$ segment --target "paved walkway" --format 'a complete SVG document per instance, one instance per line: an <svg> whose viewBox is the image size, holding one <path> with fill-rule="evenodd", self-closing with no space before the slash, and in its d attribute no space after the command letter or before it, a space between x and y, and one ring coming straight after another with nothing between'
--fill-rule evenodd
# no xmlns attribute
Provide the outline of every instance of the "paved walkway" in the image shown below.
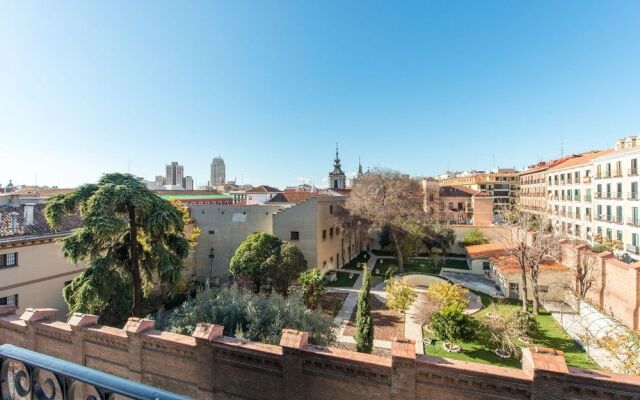
<svg viewBox="0 0 640 400"><path fill-rule="evenodd" d="M495 297L503 297L503 295L496 287L495 283L481 275L468 272L467 273L461 272L441 271L440 276L469 289L477 291Z"/></svg>

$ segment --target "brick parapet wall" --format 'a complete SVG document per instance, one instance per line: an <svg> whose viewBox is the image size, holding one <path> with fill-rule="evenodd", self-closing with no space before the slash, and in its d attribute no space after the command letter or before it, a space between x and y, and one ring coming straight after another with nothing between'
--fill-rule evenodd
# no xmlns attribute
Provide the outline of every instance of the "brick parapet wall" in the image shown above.
<svg viewBox="0 0 640 400"><path fill-rule="evenodd" d="M613 316L631 329L640 329L640 261L628 264L618 260L611 252L593 253L584 245L575 245L568 240L561 243L558 259L568 266L572 272L576 271L580 256L580 262L589 264L593 271L594 280L592 286L586 294L586 299L600 309ZM576 282L574 277L571 283L575 289Z"/></svg>
<svg viewBox="0 0 640 400"><path fill-rule="evenodd" d="M522 370L463 362L414 354L414 342L402 338L393 342L391 358L356 353L345 350L309 345L307 333L284 329L280 346L260 344L222 336L223 326L199 323L192 337L156 330L150 320L131 318L123 329L97 325L97 317L76 313L65 323L54 321L55 310L30 310L18 318L9 308L0 308L0 344L9 343L199 399L287 399L446 400L531 399L535 400L625 398L631 399L640 397L640 379L597 371L567 368L562 353L549 349L524 349Z"/></svg>

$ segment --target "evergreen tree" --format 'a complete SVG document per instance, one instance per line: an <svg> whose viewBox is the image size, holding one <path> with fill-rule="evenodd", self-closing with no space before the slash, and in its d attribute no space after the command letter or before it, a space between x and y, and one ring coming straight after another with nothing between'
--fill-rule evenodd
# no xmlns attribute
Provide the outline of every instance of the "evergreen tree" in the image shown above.
<svg viewBox="0 0 640 400"><path fill-rule="evenodd" d="M183 260L188 256L189 243L184 234L183 214L168 201L163 199L148 189L140 179L130 174L113 173L104 175L96 184L86 184L69 193L52 197L49 201L45 210L47 221L53 229L57 229L67 214L79 213L83 225L62 241L62 254L72 262L84 261L88 268L75 278L64 290L65 301L69 304L70 311L99 314L108 313L116 320L130 315L143 317L143 288L152 286L157 281L174 285L179 281L183 268Z"/></svg>
<svg viewBox="0 0 640 400"><path fill-rule="evenodd" d="M358 298L356 321L356 333L355 337L356 343L356 349L358 352L371 353L373 347L374 333L374 328L371 314L370 293L370 274L365 264L363 271L363 283Z"/></svg>

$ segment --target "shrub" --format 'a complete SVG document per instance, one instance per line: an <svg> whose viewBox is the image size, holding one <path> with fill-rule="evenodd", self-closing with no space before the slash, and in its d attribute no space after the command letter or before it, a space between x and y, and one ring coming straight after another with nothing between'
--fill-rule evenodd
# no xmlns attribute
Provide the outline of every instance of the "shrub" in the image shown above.
<svg viewBox="0 0 640 400"><path fill-rule="evenodd" d="M237 336L253 341L274 344L279 344L282 328L290 328L308 332L311 344L328 345L335 341L335 325L332 319L317 311L309 310L305 305L300 293L294 293L285 298L278 294L251 293L235 287L221 289L207 288L199 292L196 297L187 301L171 312L160 313L157 318L158 326L162 329L183 334L192 334L197 324L202 322L223 325L225 336Z"/></svg>
<svg viewBox="0 0 640 400"><path fill-rule="evenodd" d="M537 332L539 328L539 324L535 316L527 312L520 310L515 313L515 322L516 320L518 330L524 335L530 336Z"/></svg>
<svg viewBox="0 0 640 400"><path fill-rule="evenodd" d="M485 244L489 242L485 235L482 231L477 228L473 228L465 234L464 238L462 242L464 246Z"/></svg>
<svg viewBox="0 0 640 400"><path fill-rule="evenodd" d="M316 309L321 298L326 292L325 283L320 270L316 268L305 272L301 274L298 280L301 286L301 295L306 305L311 309Z"/></svg>
<svg viewBox="0 0 640 400"><path fill-rule="evenodd" d="M463 312L460 308L449 306L434 314L431 324L431 328L441 340L454 342L460 340L467 340L473 337L477 325L474 319L463 313Z"/></svg>
<svg viewBox="0 0 640 400"><path fill-rule="evenodd" d="M439 305L440 309L451 306L459 308L463 310L468 306L469 301L467 289L459 285L445 281L443 282L433 283L426 289L426 296L430 301Z"/></svg>
<svg viewBox="0 0 640 400"><path fill-rule="evenodd" d="M404 315L408 309L415 300L417 296L416 292L411 287L409 284L400 278L393 278L388 280L385 289L387 294L386 303L387 308L391 309Z"/></svg>

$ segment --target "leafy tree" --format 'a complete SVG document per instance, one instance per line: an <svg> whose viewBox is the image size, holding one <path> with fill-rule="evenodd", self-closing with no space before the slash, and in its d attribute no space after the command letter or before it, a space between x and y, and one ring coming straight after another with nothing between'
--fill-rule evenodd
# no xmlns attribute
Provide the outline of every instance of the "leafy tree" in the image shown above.
<svg viewBox="0 0 640 400"><path fill-rule="evenodd" d="M434 248L440 249L443 254L447 253L453 246L456 238L455 231L450 227L438 224L429 224L423 233L422 240L423 245L427 248L428 252L432 253Z"/></svg>
<svg viewBox="0 0 640 400"><path fill-rule="evenodd" d="M309 270L301 274L298 280L301 286L302 297L305 303L310 309L315 310L317 307L322 297L326 292L326 290L323 277L319 269L315 268L316 269Z"/></svg>
<svg viewBox="0 0 640 400"><path fill-rule="evenodd" d="M373 320L371 315L370 292L370 274L366 266L363 270L363 283L358 296L356 320L356 332L355 336L356 344L356 351L364 353L371 353L373 348L374 332Z"/></svg>
<svg viewBox="0 0 640 400"><path fill-rule="evenodd" d="M489 242L489 241L483 232L477 228L470 229L465 235L462 243L466 246L475 245L485 244Z"/></svg>
<svg viewBox="0 0 640 400"><path fill-rule="evenodd" d="M388 170L374 170L360 177L346 203L346 209L353 215L365 221L374 228L381 229L388 229L390 238L395 248L400 272L404 272L404 261L402 249L402 240L406 231L407 221L423 218L427 215L422 210L422 191L418 182L396 172Z"/></svg>
<svg viewBox="0 0 640 400"><path fill-rule="evenodd" d="M471 338L475 332L476 324L474 319L463 313L463 311L458 307L449 306L434 314L431 324L431 328L438 336L442 340L454 342L460 340L466 340Z"/></svg>
<svg viewBox="0 0 640 400"><path fill-rule="evenodd" d="M187 301L181 306L167 313L160 314L157 319L158 326L163 329L182 334L192 334L197 324L203 322L223 325L225 336L234 336L253 341L274 344L279 344L282 328L298 329L309 333L311 343L319 345L331 345L335 340L335 325L332 319L317 311L312 311L308 309L299 293L294 293L286 298L278 294L253 293L234 287L224 289L208 288L201 291L193 298Z"/></svg>
<svg viewBox="0 0 640 400"><path fill-rule="evenodd" d="M239 277L245 277L251 279L255 291L259 292L261 287L272 275L280 260L280 252L281 240L275 236L265 233L253 233L246 238L239 246L236 250L234 255L231 259L229 272L234 278Z"/></svg>
<svg viewBox="0 0 640 400"><path fill-rule="evenodd" d="M387 294L386 303L387 308L391 309L403 315L404 316L411 305L415 300L417 296L416 292L411 287L407 282L400 278L392 278L387 281L385 288Z"/></svg>
<svg viewBox="0 0 640 400"><path fill-rule="evenodd" d="M443 282L437 282L429 285L426 291L426 296L429 301L438 305L441 309L447 307L455 307L464 310L468 306L469 300L469 292L465 287L445 281Z"/></svg>
<svg viewBox="0 0 640 400"><path fill-rule="evenodd" d="M48 202L45 213L49 225L54 229L58 229L66 215L79 212L82 222L81 226L62 241L62 254L72 262L85 261L88 268L75 278L64 290L65 301L69 304L70 311L100 314L109 311L122 317L126 314L143 317L143 286L151 286L158 279L161 283L172 284L179 281L183 267L183 260L188 256L189 244L183 232L184 227L183 216L180 211L148 189L141 180L129 174L113 173L103 175L97 184L86 184L69 193L52 197Z"/></svg>
<svg viewBox="0 0 640 400"><path fill-rule="evenodd" d="M172 199L168 201L175 207L175 208L179 210L182 215L183 223L185 226L194 224L194 220L192 218L190 210L182 201ZM191 249L195 249L197 245L197 241L201 234L201 229L197 226L193 226L186 236L189 242Z"/></svg>
<svg viewBox="0 0 640 400"><path fill-rule="evenodd" d="M300 276L301 273L307 270L307 261L302 253L294 244L285 241L281 243L280 250L280 258L278 263L272 272L271 278L273 287L282 295L286 297L291 282L295 282Z"/></svg>

